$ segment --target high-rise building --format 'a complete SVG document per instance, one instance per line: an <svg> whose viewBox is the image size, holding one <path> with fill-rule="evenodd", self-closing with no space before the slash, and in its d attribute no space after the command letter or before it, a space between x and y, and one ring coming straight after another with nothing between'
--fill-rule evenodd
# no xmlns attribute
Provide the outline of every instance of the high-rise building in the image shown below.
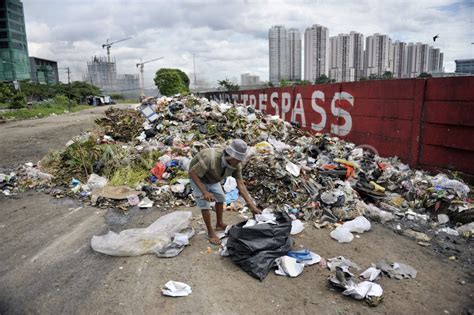
<svg viewBox="0 0 474 315"><path fill-rule="evenodd" d="M439 48L436 48L430 47L429 52L429 59L428 72L432 73L433 72L442 72L443 70L443 53L441 53Z"/></svg>
<svg viewBox="0 0 474 315"><path fill-rule="evenodd" d="M301 80L302 76L301 70L302 64L301 57L302 54L301 35L298 29L292 28L287 31L288 40L289 58L289 80L294 81Z"/></svg>
<svg viewBox="0 0 474 315"><path fill-rule="evenodd" d="M26 80L30 79L30 67L28 53L28 48L26 35L24 15L22 2L18 0L0 0L0 81Z"/></svg>
<svg viewBox="0 0 474 315"><path fill-rule="evenodd" d="M269 31L269 80L274 84L278 84L282 80L288 80L290 76L289 75L290 70L289 61L289 50L288 31L284 26L278 25L276 26L272 26Z"/></svg>
<svg viewBox="0 0 474 315"><path fill-rule="evenodd" d="M394 78L404 78L408 77L407 70L407 48L406 43L398 41L394 41L396 42L391 45L391 59L390 57L391 63L390 68Z"/></svg>
<svg viewBox="0 0 474 315"><path fill-rule="evenodd" d="M407 46L407 77L414 78L418 77L422 73L443 72L443 53L441 53L439 49L431 47L427 44L417 43L409 43Z"/></svg>
<svg viewBox="0 0 474 315"><path fill-rule="evenodd" d="M366 44L364 56L364 71L367 78L373 75L380 77L387 71L391 71L390 64L390 54L391 40L389 36L377 33L366 38Z"/></svg>
<svg viewBox="0 0 474 315"><path fill-rule="evenodd" d="M328 75L329 50L328 47L329 43L328 36L328 31L327 27L316 24L305 29L304 49L304 79L313 82L322 75Z"/></svg>
<svg viewBox="0 0 474 315"><path fill-rule="evenodd" d="M259 84L260 82L260 77L256 75L254 75L250 73L243 73L245 74L241 74L241 85L242 87L247 86L254 86Z"/></svg>
<svg viewBox="0 0 474 315"><path fill-rule="evenodd" d="M35 57L29 57L31 70L30 69L31 75L31 81L41 84L53 85L59 83L59 79L58 66L57 62L55 61L48 60Z"/></svg>
<svg viewBox="0 0 474 315"><path fill-rule="evenodd" d="M462 59L458 60L455 60L456 67L455 72L455 73L470 74L474 74L474 59Z"/></svg>
<svg viewBox="0 0 474 315"><path fill-rule="evenodd" d="M352 32L349 34L339 34L338 36L330 37L329 44L329 77L336 80L338 82L344 82L357 81L360 77L363 70L363 37L362 33Z"/></svg>

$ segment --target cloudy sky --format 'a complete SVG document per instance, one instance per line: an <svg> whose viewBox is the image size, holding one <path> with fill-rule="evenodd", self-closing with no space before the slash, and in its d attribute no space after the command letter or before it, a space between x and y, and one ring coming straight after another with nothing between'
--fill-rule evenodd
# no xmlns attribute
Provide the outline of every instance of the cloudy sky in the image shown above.
<svg viewBox="0 0 474 315"><path fill-rule="evenodd" d="M73 80L80 80L88 62L94 55L105 56L106 52L101 46L107 39L116 40L128 37L133 39L112 46L111 55L116 58L118 73L138 73L135 65L141 59L145 61L162 56L166 58L145 66L145 86L153 86L153 76L157 69L164 67L180 68L189 74L193 73L193 54L195 54L197 79L214 86L217 80L225 78L240 78L241 73L250 72L259 75L262 80L268 80L268 29L273 25L282 25L298 28L303 34L305 28L313 24L320 24L329 28L330 36L357 30L367 36L377 32L387 34L394 40L431 43L433 35L440 34L435 46L444 52L445 71L454 71L454 59L474 58L474 5L474 1L429 0L385 1L373 0L341 1L299 0L286 1L270 0L201 0L33 0L23 0L30 55L58 61L60 67L70 66ZM63 73L61 77L64 82L67 78Z"/></svg>

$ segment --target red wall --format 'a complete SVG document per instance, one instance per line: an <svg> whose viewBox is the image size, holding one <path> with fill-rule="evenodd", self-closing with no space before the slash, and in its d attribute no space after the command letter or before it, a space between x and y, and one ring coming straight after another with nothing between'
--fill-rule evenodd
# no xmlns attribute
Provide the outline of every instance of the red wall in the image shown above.
<svg viewBox="0 0 474 315"><path fill-rule="evenodd" d="M218 93L206 93L206 97L234 102L245 103L272 115L278 115L288 121L298 122L302 128L310 131L330 133L360 145L369 145L375 148L381 156L396 156L412 166L433 169L440 168L458 170L468 174L474 174L474 77L453 77L447 78L384 80L327 84Z"/></svg>

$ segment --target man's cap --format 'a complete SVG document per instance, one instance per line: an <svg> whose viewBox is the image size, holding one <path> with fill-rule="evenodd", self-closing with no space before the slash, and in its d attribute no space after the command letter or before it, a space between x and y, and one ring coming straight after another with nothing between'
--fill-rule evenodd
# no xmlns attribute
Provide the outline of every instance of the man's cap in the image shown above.
<svg viewBox="0 0 474 315"><path fill-rule="evenodd" d="M247 144L242 140L238 139L234 139L232 142L225 150L226 153L233 158L238 159L236 160L242 161L245 159L247 151Z"/></svg>

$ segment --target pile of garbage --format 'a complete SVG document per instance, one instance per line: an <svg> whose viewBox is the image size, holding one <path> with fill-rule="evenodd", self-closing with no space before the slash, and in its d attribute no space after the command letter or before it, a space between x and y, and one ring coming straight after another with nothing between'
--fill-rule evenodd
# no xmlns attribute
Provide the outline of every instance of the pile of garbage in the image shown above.
<svg viewBox="0 0 474 315"><path fill-rule="evenodd" d="M276 116L267 115L249 106L225 104L193 96L158 98L154 104L149 102L127 110L112 108L106 112L106 117L97 120L97 127L69 141L64 150L53 152L44 158L38 167L38 180L51 182L42 189L58 196L69 195L84 199L99 207L115 207L125 210L137 206L165 209L194 205L187 173L191 158L204 148L227 146L232 139L238 138L246 141L250 148L248 157L243 163L243 175L250 193L260 208L270 207L278 211L285 211L294 219L313 220L318 228L326 226L334 228L344 221L352 220L361 216L386 224L392 224L395 229L422 242L427 242L438 233L459 237L472 235L474 227L474 204L469 187L459 179L450 178L444 174L433 176L423 171L411 169L396 157L384 158L371 151L326 134L312 134ZM245 204L233 189L228 205L230 209L246 212ZM0 186L8 188L13 174L0 174ZM341 227L338 231L348 240L351 232ZM28 174L28 167L19 172Z"/></svg>

